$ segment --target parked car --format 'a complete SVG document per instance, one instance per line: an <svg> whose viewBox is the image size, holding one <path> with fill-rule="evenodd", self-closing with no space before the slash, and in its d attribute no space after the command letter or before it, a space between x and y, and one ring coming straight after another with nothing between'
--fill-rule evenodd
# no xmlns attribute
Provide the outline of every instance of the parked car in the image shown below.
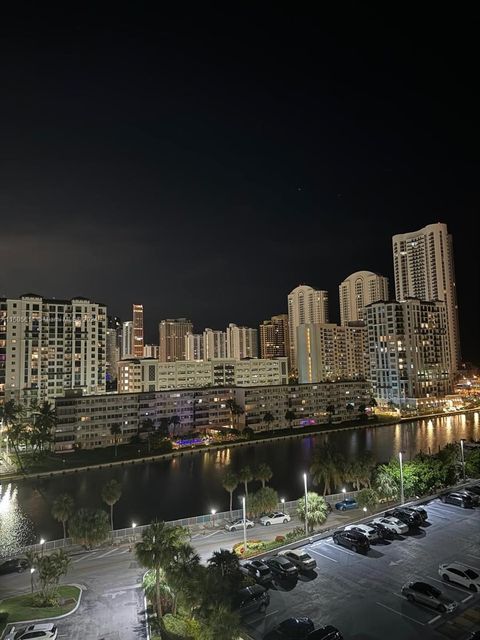
<svg viewBox="0 0 480 640"><path fill-rule="evenodd" d="M19 629L12 627L8 634L5 636L4 640L56 640L58 632L56 626L51 623L45 623L41 624L32 624L25 628Z"/></svg>
<svg viewBox="0 0 480 640"><path fill-rule="evenodd" d="M381 540L395 540L395 533L391 529L380 523L373 522L367 523L376 530L378 535Z"/></svg>
<svg viewBox="0 0 480 640"><path fill-rule="evenodd" d="M418 581L406 583L402 588L402 594L410 601L425 605L433 608L441 612L451 612L455 610L458 605L456 602L445 596L444 596L440 590L425 582Z"/></svg>
<svg viewBox="0 0 480 640"><path fill-rule="evenodd" d="M273 512L260 518L260 524L267 526L275 524L288 523L291 519L290 515L286 514L282 512Z"/></svg>
<svg viewBox="0 0 480 640"><path fill-rule="evenodd" d="M440 494L440 500L444 503L449 504L457 506L464 508L473 508L474 504L472 498L466 494L463 494L459 492L449 492L451 493Z"/></svg>
<svg viewBox="0 0 480 640"><path fill-rule="evenodd" d="M405 524L407 524L410 529L415 529L419 527L422 523L422 519L419 513L415 512L409 508L401 507L397 507L389 511L385 512L385 517L394 517L396 518Z"/></svg>
<svg viewBox="0 0 480 640"><path fill-rule="evenodd" d="M475 494L480 496L480 484L475 484L477 485L472 485L467 488L469 492L475 493Z"/></svg>
<svg viewBox="0 0 480 640"><path fill-rule="evenodd" d="M330 625L328 625L317 629L310 633L306 636L306 640L343 640L343 636L338 629Z"/></svg>
<svg viewBox="0 0 480 640"><path fill-rule="evenodd" d="M420 506L412 506L411 509L416 512L419 513L424 523L428 521L428 513L425 508L424 508Z"/></svg>
<svg viewBox="0 0 480 640"><path fill-rule="evenodd" d="M370 548L369 540L365 534L355 531L338 531L333 533L333 540L336 544L350 549L356 552L367 553Z"/></svg>
<svg viewBox="0 0 480 640"><path fill-rule="evenodd" d="M239 614L242 617L258 612L264 612L270 603L270 596L266 588L257 584L239 590L235 596L233 605L235 609Z"/></svg>
<svg viewBox="0 0 480 640"><path fill-rule="evenodd" d="M356 500L353 498L345 498L345 499L341 501L336 503L335 506L336 509L342 511L358 508L358 504Z"/></svg>
<svg viewBox="0 0 480 640"><path fill-rule="evenodd" d="M24 558L14 558L0 563L0 575L4 574L15 573L21 573L25 571L28 567L28 561Z"/></svg>
<svg viewBox="0 0 480 640"><path fill-rule="evenodd" d="M310 571L316 568L317 564L315 559L310 556L302 547L298 549L289 549L280 551L278 555L284 556L301 571Z"/></svg>
<svg viewBox="0 0 480 640"><path fill-rule="evenodd" d="M439 564L438 574L447 582L454 582L463 586L475 592L480 591L480 576L478 572L458 562L452 562L444 564Z"/></svg>
<svg viewBox="0 0 480 640"><path fill-rule="evenodd" d="M279 578L298 578L298 570L294 564L290 560L283 556L277 555L267 559L266 562L274 577Z"/></svg>
<svg viewBox="0 0 480 640"><path fill-rule="evenodd" d="M374 519L373 522L375 524L380 524L391 530L394 533L398 535L402 535L408 532L409 528L409 525L395 517L391 516L389 517L379 517Z"/></svg>
<svg viewBox="0 0 480 640"><path fill-rule="evenodd" d="M263 562L259 560L254 560L250 561L247 561L240 563L239 568L242 574L250 577L260 584L264 585L270 583L273 578L272 574L268 566Z"/></svg>
<svg viewBox="0 0 480 640"><path fill-rule="evenodd" d="M365 524L358 524L354 525L349 525L345 526L344 531L356 531L365 534L371 544L378 542L379 538L378 533L375 528L369 525Z"/></svg>
<svg viewBox="0 0 480 640"><path fill-rule="evenodd" d="M243 529L244 525L243 517L230 522L225 523L225 529L228 531L235 531ZM250 528L254 527L255 523L252 521L246 518L245 523L246 528Z"/></svg>
<svg viewBox="0 0 480 640"><path fill-rule="evenodd" d="M296 618L292 617L283 621L265 636L266 639L271 640L277 639L294 640L305 640L308 636L308 634L314 630L314 623L310 618L306 617Z"/></svg>
<svg viewBox="0 0 480 640"><path fill-rule="evenodd" d="M476 493L474 492L469 489L460 489L459 488L458 493L469 496L472 499L474 506L478 506L480 502L480 496Z"/></svg>

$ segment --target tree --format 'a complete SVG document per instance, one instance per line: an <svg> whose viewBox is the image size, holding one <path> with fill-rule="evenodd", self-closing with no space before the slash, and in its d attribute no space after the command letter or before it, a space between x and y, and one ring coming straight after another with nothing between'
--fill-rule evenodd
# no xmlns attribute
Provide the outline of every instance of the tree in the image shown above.
<svg viewBox="0 0 480 640"><path fill-rule="evenodd" d="M175 437L177 426L178 428L181 423L181 419L178 415L174 415L169 419L169 423L172 427L172 437Z"/></svg>
<svg viewBox="0 0 480 640"><path fill-rule="evenodd" d="M110 433L114 438L115 453L115 457L117 457L118 440L118 436L123 434L120 423L115 423L111 425L110 429Z"/></svg>
<svg viewBox="0 0 480 640"><path fill-rule="evenodd" d="M326 411L329 415L329 416L330 421L332 417L335 413L335 406L334 404L330 404L326 406Z"/></svg>
<svg viewBox="0 0 480 640"><path fill-rule="evenodd" d="M223 640L235 640L240 636L241 630L240 617L236 612L232 611L231 607L225 604L215 604L203 622L203 627L201 636L201 640L216 640L220 638Z"/></svg>
<svg viewBox="0 0 480 640"><path fill-rule="evenodd" d="M62 523L63 527L63 534L64 542L66 539L66 524L73 515L74 507L74 502L72 497L68 494L65 493L58 496L54 501L52 507L52 515L57 521Z"/></svg>
<svg viewBox="0 0 480 640"><path fill-rule="evenodd" d="M361 508L365 507L373 509L375 508L379 501L379 497L377 493L374 489L369 488L365 488L360 491L357 495L357 500L358 504Z"/></svg>
<svg viewBox="0 0 480 640"><path fill-rule="evenodd" d="M250 440L254 437L254 430L250 427L245 427L242 432L242 433L245 438L245 439Z"/></svg>
<svg viewBox="0 0 480 640"><path fill-rule="evenodd" d="M161 417L159 422L158 433L161 438L168 438L169 436L169 418L165 417Z"/></svg>
<svg viewBox="0 0 480 640"><path fill-rule="evenodd" d="M233 399L231 398L226 401L226 407L230 410L231 424L232 428L238 428L238 421L239 417L245 413L244 409Z"/></svg>
<svg viewBox="0 0 480 640"><path fill-rule="evenodd" d="M118 502L120 498L122 493L122 489L120 484L116 479L112 479L104 484L101 491L102 500L108 505L110 506L110 520L112 535L114 527L113 524L113 508L117 501Z"/></svg>
<svg viewBox="0 0 480 640"><path fill-rule="evenodd" d="M37 600L37 605L42 606L52 606L57 603L56 594L58 584L61 577L67 573L70 559L62 549L48 555L43 555L38 553L30 554L29 559L29 564L35 570L35 574L39 588L39 596Z"/></svg>
<svg viewBox="0 0 480 640"><path fill-rule="evenodd" d="M480 475L480 447L468 453L465 463L465 468L467 477L478 478Z"/></svg>
<svg viewBox="0 0 480 640"><path fill-rule="evenodd" d="M109 537L111 530L108 515L103 509L80 508L73 516L70 521L69 528L70 538L76 543L80 544L89 549L104 542Z"/></svg>
<svg viewBox="0 0 480 640"><path fill-rule="evenodd" d="M388 465L380 465L376 470L374 478L374 488L380 500L391 501L399 497L400 489L399 478L394 477Z"/></svg>
<svg viewBox="0 0 480 640"><path fill-rule="evenodd" d="M248 498L248 483L253 480L253 474L251 468L247 465L241 469L238 474L239 483L240 482L244 484L245 493L245 497Z"/></svg>
<svg viewBox="0 0 480 640"><path fill-rule="evenodd" d="M360 420L365 417L366 409L366 404L364 403L360 403L358 407L358 417Z"/></svg>
<svg viewBox="0 0 480 640"><path fill-rule="evenodd" d="M270 428L270 427L275 420L275 418L271 412L267 411L264 415L263 417L263 421L266 425L267 430L271 429Z"/></svg>
<svg viewBox="0 0 480 640"><path fill-rule="evenodd" d="M345 463L343 458L340 454L336 452L328 445L322 445L315 449L312 464L310 468L310 474L315 485L323 485L324 488L323 495L332 493L331 489L341 482L345 473Z"/></svg>
<svg viewBox="0 0 480 640"><path fill-rule="evenodd" d="M248 510L252 515L257 516L274 511L278 506L278 495L276 491L270 487L263 487L253 494L251 495L248 506Z"/></svg>
<svg viewBox="0 0 480 640"><path fill-rule="evenodd" d="M44 447L52 442L54 431L57 421L56 409L53 405L46 401L37 408L34 408L34 412L35 416L32 425L30 436L32 447L37 448L41 451L43 451Z"/></svg>
<svg viewBox="0 0 480 640"><path fill-rule="evenodd" d="M28 434L24 420L25 411L21 404L16 404L14 400L9 400L0 407L1 415L5 428L7 443L11 443L17 459L20 469L24 471L23 463L19 454L19 447Z"/></svg>
<svg viewBox="0 0 480 640"><path fill-rule="evenodd" d="M265 463L261 463L255 468L254 473L255 480L261 481L263 489L265 488L265 484L272 478L273 474L272 470L271 470L270 466Z"/></svg>
<svg viewBox="0 0 480 640"><path fill-rule="evenodd" d="M224 475L222 481L223 488L229 493L230 501L230 517L233 518L232 512L233 502L233 492L237 489L239 480L235 473L229 470L227 470Z"/></svg>
<svg viewBox="0 0 480 640"><path fill-rule="evenodd" d="M321 496L314 492L307 492L307 526L310 533L312 533L316 525L321 525L326 521L329 511L326 500ZM303 497L297 501L297 512L299 519L303 522L305 522L305 498Z"/></svg>
<svg viewBox="0 0 480 640"><path fill-rule="evenodd" d="M289 427L292 431L293 427L293 423L296 418L296 414L294 410L290 408L286 410L285 415L285 420L289 423Z"/></svg>
<svg viewBox="0 0 480 640"><path fill-rule="evenodd" d="M211 557L207 560L208 566L216 568L220 573L223 579L224 578L229 575L233 575L241 581L241 575L239 568L239 559L237 553L224 549L218 551L214 551Z"/></svg>

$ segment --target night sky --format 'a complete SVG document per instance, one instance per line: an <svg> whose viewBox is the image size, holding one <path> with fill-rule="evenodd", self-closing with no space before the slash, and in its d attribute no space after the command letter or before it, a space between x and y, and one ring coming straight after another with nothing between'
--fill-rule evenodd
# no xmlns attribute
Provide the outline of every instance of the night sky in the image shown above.
<svg viewBox="0 0 480 640"><path fill-rule="evenodd" d="M116 5L103 15L69 4L70 15L37 13L36 4L24 4L25 15L3 21L0 42L0 258L0 295L14 296L31 291L54 297L86 296L107 304L110 312L129 320L132 302L144 303L148 341L157 341L157 322L164 317L190 316L198 332L205 326L224 328L229 321L256 326L263 319L286 310L286 294L300 282L330 291L331 317L338 320L338 283L354 270L366 269L392 276L391 235L440 221L448 224L454 240L464 359L478 361L479 265L478 255L479 151L478 51L470 15L419 15L414 5L395 5L404 15L388 15L358 3L338 3L338 13L290 13L279 4L262 4L262 15L248 5L237 13L202 4L198 15L181 5L183 16L162 15Z"/></svg>

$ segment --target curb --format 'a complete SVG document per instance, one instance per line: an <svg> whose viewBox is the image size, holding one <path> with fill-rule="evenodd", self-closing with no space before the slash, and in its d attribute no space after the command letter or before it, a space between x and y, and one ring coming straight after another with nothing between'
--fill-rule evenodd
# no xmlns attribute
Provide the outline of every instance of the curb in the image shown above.
<svg viewBox="0 0 480 640"><path fill-rule="evenodd" d="M75 613L78 609L80 605L85 587L81 585L74 583L69 584L61 585L59 586L71 586L75 587L79 589L79 594L77 602L75 606L72 610L67 613L58 616L54 616L46 618L34 619L27 620L17 621L11 623L7 623L4 631L0 638L3 638L6 633L8 628L14 625L22 625L34 623L40 623L45 622L51 620L58 620L69 616ZM0 604L5 600L10 598L6 598L2 600L1 599Z"/></svg>

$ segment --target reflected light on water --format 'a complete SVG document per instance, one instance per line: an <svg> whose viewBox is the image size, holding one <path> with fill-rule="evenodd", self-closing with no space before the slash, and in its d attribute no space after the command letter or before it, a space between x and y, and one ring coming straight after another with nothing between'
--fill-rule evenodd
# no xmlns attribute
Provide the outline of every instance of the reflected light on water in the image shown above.
<svg viewBox="0 0 480 640"><path fill-rule="evenodd" d="M18 548L27 544L33 539L33 526L29 520L22 511L18 502L18 489L10 484L0 486L0 555L5 555L13 552Z"/></svg>

